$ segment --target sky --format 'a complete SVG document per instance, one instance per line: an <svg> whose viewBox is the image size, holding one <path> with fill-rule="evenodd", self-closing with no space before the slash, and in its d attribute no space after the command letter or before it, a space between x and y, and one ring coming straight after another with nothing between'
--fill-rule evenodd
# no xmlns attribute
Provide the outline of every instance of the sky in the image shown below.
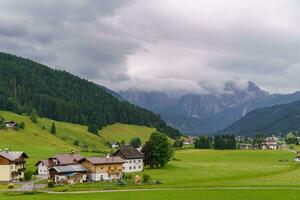
<svg viewBox="0 0 300 200"><path fill-rule="evenodd" d="M44 0L0 0L0 51L5 52L32 59L58 69L62 69L117 91L131 89L189 93L209 93L223 90L225 83L232 82L242 89L246 88L248 79L253 81L263 89L273 93L288 93L300 90L300 2L295 0L160 0Z"/></svg>

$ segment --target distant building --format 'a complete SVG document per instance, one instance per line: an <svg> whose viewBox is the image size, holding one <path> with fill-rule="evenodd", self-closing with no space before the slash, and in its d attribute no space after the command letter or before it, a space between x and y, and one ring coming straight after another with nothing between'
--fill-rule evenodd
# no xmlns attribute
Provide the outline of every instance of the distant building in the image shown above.
<svg viewBox="0 0 300 200"><path fill-rule="evenodd" d="M11 151L0 151L0 181L7 182L21 181L24 177L25 165L25 159L29 157L23 152Z"/></svg>
<svg viewBox="0 0 300 200"><path fill-rule="evenodd" d="M126 146L121 148L114 153L114 156L118 156L124 159L125 161L125 163L123 165L123 171L126 172L138 172L143 170L143 161L144 155L137 149L132 147Z"/></svg>
<svg viewBox="0 0 300 200"><path fill-rule="evenodd" d="M88 179L91 181L105 181L118 180L122 178L123 170L123 164L126 162L121 157L115 156L117 157L89 157L82 160L81 163L87 170L88 172Z"/></svg>
<svg viewBox="0 0 300 200"><path fill-rule="evenodd" d="M6 128L15 128L16 124L14 121L6 121L5 124Z"/></svg>
<svg viewBox="0 0 300 200"><path fill-rule="evenodd" d="M119 148L119 146L120 146L118 142L112 142L111 147L114 148Z"/></svg>
<svg viewBox="0 0 300 200"><path fill-rule="evenodd" d="M58 184L61 183L71 184L78 183L82 183L86 181L87 181L87 169L82 166L83 165L77 164L72 164L74 165L57 166L51 167L49 170L49 177L53 182Z"/></svg>
<svg viewBox="0 0 300 200"><path fill-rule="evenodd" d="M267 137L265 140L265 144L264 142L263 148L268 149L278 149L279 147L278 141L278 137L273 136L271 137Z"/></svg>

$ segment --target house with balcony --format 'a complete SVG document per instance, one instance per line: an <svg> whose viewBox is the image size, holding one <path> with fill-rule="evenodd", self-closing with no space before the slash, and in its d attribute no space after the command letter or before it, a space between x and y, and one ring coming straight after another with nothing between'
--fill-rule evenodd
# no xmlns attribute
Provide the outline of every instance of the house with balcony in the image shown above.
<svg viewBox="0 0 300 200"><path fill-rule="evenodd" d="M123 164L126 162L121 157L115 156L117 157L88 157L82 160L81 162L82 166L86 168L88 176L88 180L93 181L107 181L118 180L122 178L123 172Z"/></svg>
<svg viewBox="0 0 300 200"><path fill-rule="evenodd" d="M28 157L24 152L14 151L10 151L6 150L4 151L0 151L0 182L15 182L23 180L24 176L25 168L25 161Z"/></svg>
<svg viewBox="0 0 300 200"><path fill-rule="evenodd" d="M143 170L143 161L144 155L137 149L133 147L127 146L126 146L117 150L114 154L114 156L118 156L124 159L125 161L125 163L123 165L123 171L126 172L139 172Z"/></svg>

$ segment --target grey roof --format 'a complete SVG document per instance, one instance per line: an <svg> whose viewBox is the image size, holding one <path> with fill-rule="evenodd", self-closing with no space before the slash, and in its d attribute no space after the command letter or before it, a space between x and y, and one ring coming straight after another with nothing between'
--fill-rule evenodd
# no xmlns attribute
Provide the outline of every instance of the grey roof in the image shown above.
<svg viewBox="0 0 300 200"><path fill-rule="evenodd" d="M85 159L87 160L93 164L112 164L121 163L125 163L125 159L124 161L121 157L116 156L114 157L90 157Z"/></svg>
<svg viewBox="0 0 300 200"><path fill-rule="evenodd" d="M87 169L83 167L83 166L79 164L75 164L75 165L57 166L55 166L50 169L50 170L53 169L59 173L77 172L86 172L87 170Z"/></svg>
<svg viewBox="0 0 300 200"><path fill-rule="evenodd" d="M120 148L120 149L116 151L114 155L116 156L120 156L124 159L136 159L143 158L143 153L141 153L138 149L131 147L124 147Z"/></svg>
<svg viewBox="0 0 300 200"><path fill-rule="evenodd" d="M75 164L77 163L84 158L84 157L77 153L70 153L66 154L59 154L51 158L54 158L58 160L61 165Z"/></svg>
<svg viewBox="0 0 300 200"><path fill-rule="evenodd" d="M28 157L24 152L14 151L1 151L0 154L0 156L4 157L9 160L12 161L19 159L23 154L24 158L28 158Z"/></svg>
<svg viewBox="0 0 300 200"><path fill-rule="evenodd" d="M42 161L38 161L35 165L36 166L38 166L41 162L45 164L43 165L46 165L48 167L52 166L51 165L49 161L50 160L40 160Z"/></svg>

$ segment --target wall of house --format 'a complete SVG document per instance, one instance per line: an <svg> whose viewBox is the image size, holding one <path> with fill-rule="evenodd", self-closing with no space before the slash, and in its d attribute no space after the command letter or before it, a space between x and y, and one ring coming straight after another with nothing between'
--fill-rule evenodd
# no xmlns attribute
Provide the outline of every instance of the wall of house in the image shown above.
<svg viewBox="0 0 300 200"><path fill-rule="evenodd" d="M0 181L5 181L3 182L10 181L10 165L0 165Z"/></svg>
<svg viewBox="0 0 300 200"><path fill-rule="evenodd" d="M95 165L89 162L90 161L85 161L81 164L88 170L88 179L94 181L99 181L106 180L104 181L119 179L122 177L123 168L122 164L105 164Z"/></svg>
<svg viewBox="0 0 300 200"><path fill-rule="evenodd" d="M41 163L38 165L38 174L41 175L48 175L49 174L48 169L48 168L43 162L39 162Z"/></svg>
<svg viewBox="0 0 300 200"><path fill-rule="evenodd" d="M124 161L126 161L123 165L123 171L128 173L133 172L139 172L143 170L143 159L127 159Z"/></svg>

